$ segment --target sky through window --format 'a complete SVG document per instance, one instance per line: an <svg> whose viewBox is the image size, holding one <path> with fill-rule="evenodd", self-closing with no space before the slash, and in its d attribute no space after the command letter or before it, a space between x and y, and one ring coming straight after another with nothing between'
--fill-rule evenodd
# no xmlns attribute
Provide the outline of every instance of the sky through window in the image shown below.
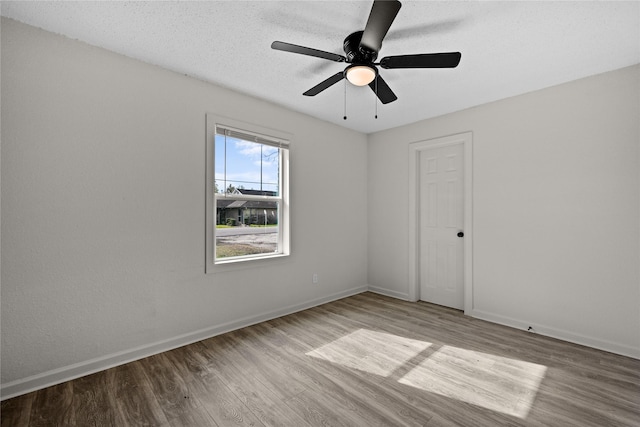
<svg viewBox="0 0 640 427"><path fill-rule="evenodd" d="M219 192L224 192L231 187L236 189L241 188L254 190L278 192L279 156L279 148L223 135L216 135L215 140L215 181Z"/></svg>

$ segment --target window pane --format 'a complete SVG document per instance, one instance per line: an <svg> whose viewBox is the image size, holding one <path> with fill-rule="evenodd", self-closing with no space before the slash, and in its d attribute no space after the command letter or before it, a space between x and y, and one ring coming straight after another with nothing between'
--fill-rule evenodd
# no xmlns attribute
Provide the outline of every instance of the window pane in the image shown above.
<svg viewBox="0 0 640 427"><path fill-rule="evenodd" d="M216 135L215 170L216 187L219 193L232 193L237 189L253 190L256 195L255 191L269 192L265 195L277 195L279 191L279 148L222 135Z"/></svg>
<svg viewBox="0 0 640 427"><path fill-rule="evenodd" d="M259 201L235 200L227 198L217 200L216 219L216 259L257 254L278 253L279 229L278 219L279 201Z"/></svg>
<svg viewBox="0 0 640 427"><path fill-rule="evenodd" d="M290 255L289 198L289 158L290 134L225 118L207 114L206 205L206 273L212 273L240 267L245 262L251 264L262 260Z"/></svg>

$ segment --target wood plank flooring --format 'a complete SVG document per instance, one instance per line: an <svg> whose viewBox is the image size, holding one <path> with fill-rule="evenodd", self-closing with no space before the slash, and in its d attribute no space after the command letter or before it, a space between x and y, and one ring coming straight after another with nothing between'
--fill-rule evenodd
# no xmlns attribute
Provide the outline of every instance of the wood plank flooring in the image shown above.
<svg viewBox="0 0 640 427"><path fill-rule="evenodd" d="M425 303L409 303L371 293L365 293L279 318L2 402L0 426L295 426L581 426L640 426L640 361L465 317L458 311Z"/></svg>

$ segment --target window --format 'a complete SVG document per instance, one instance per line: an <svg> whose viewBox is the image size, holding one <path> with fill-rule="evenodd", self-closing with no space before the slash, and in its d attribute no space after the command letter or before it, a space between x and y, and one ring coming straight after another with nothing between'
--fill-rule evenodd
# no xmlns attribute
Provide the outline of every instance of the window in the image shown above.
<svg viewBox="0 0 640 427"><path fill-rule="evenodd" d="M216 265L289 255L288 198L288 187L289 135L232 120L207 116L207 272L214 270Z"/></svg>

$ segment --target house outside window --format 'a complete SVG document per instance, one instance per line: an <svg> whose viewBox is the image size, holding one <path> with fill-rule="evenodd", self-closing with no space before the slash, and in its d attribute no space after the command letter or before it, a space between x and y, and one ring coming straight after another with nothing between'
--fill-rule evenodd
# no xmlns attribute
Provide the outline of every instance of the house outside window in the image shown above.
<svg viewBox="0 0 640 427"><path fill-rule="evenodd" d="M289 254L289 202L288 193L289 135L232 120L207 116L207 272L213 271L217 265L285 256Z"/></svg>

